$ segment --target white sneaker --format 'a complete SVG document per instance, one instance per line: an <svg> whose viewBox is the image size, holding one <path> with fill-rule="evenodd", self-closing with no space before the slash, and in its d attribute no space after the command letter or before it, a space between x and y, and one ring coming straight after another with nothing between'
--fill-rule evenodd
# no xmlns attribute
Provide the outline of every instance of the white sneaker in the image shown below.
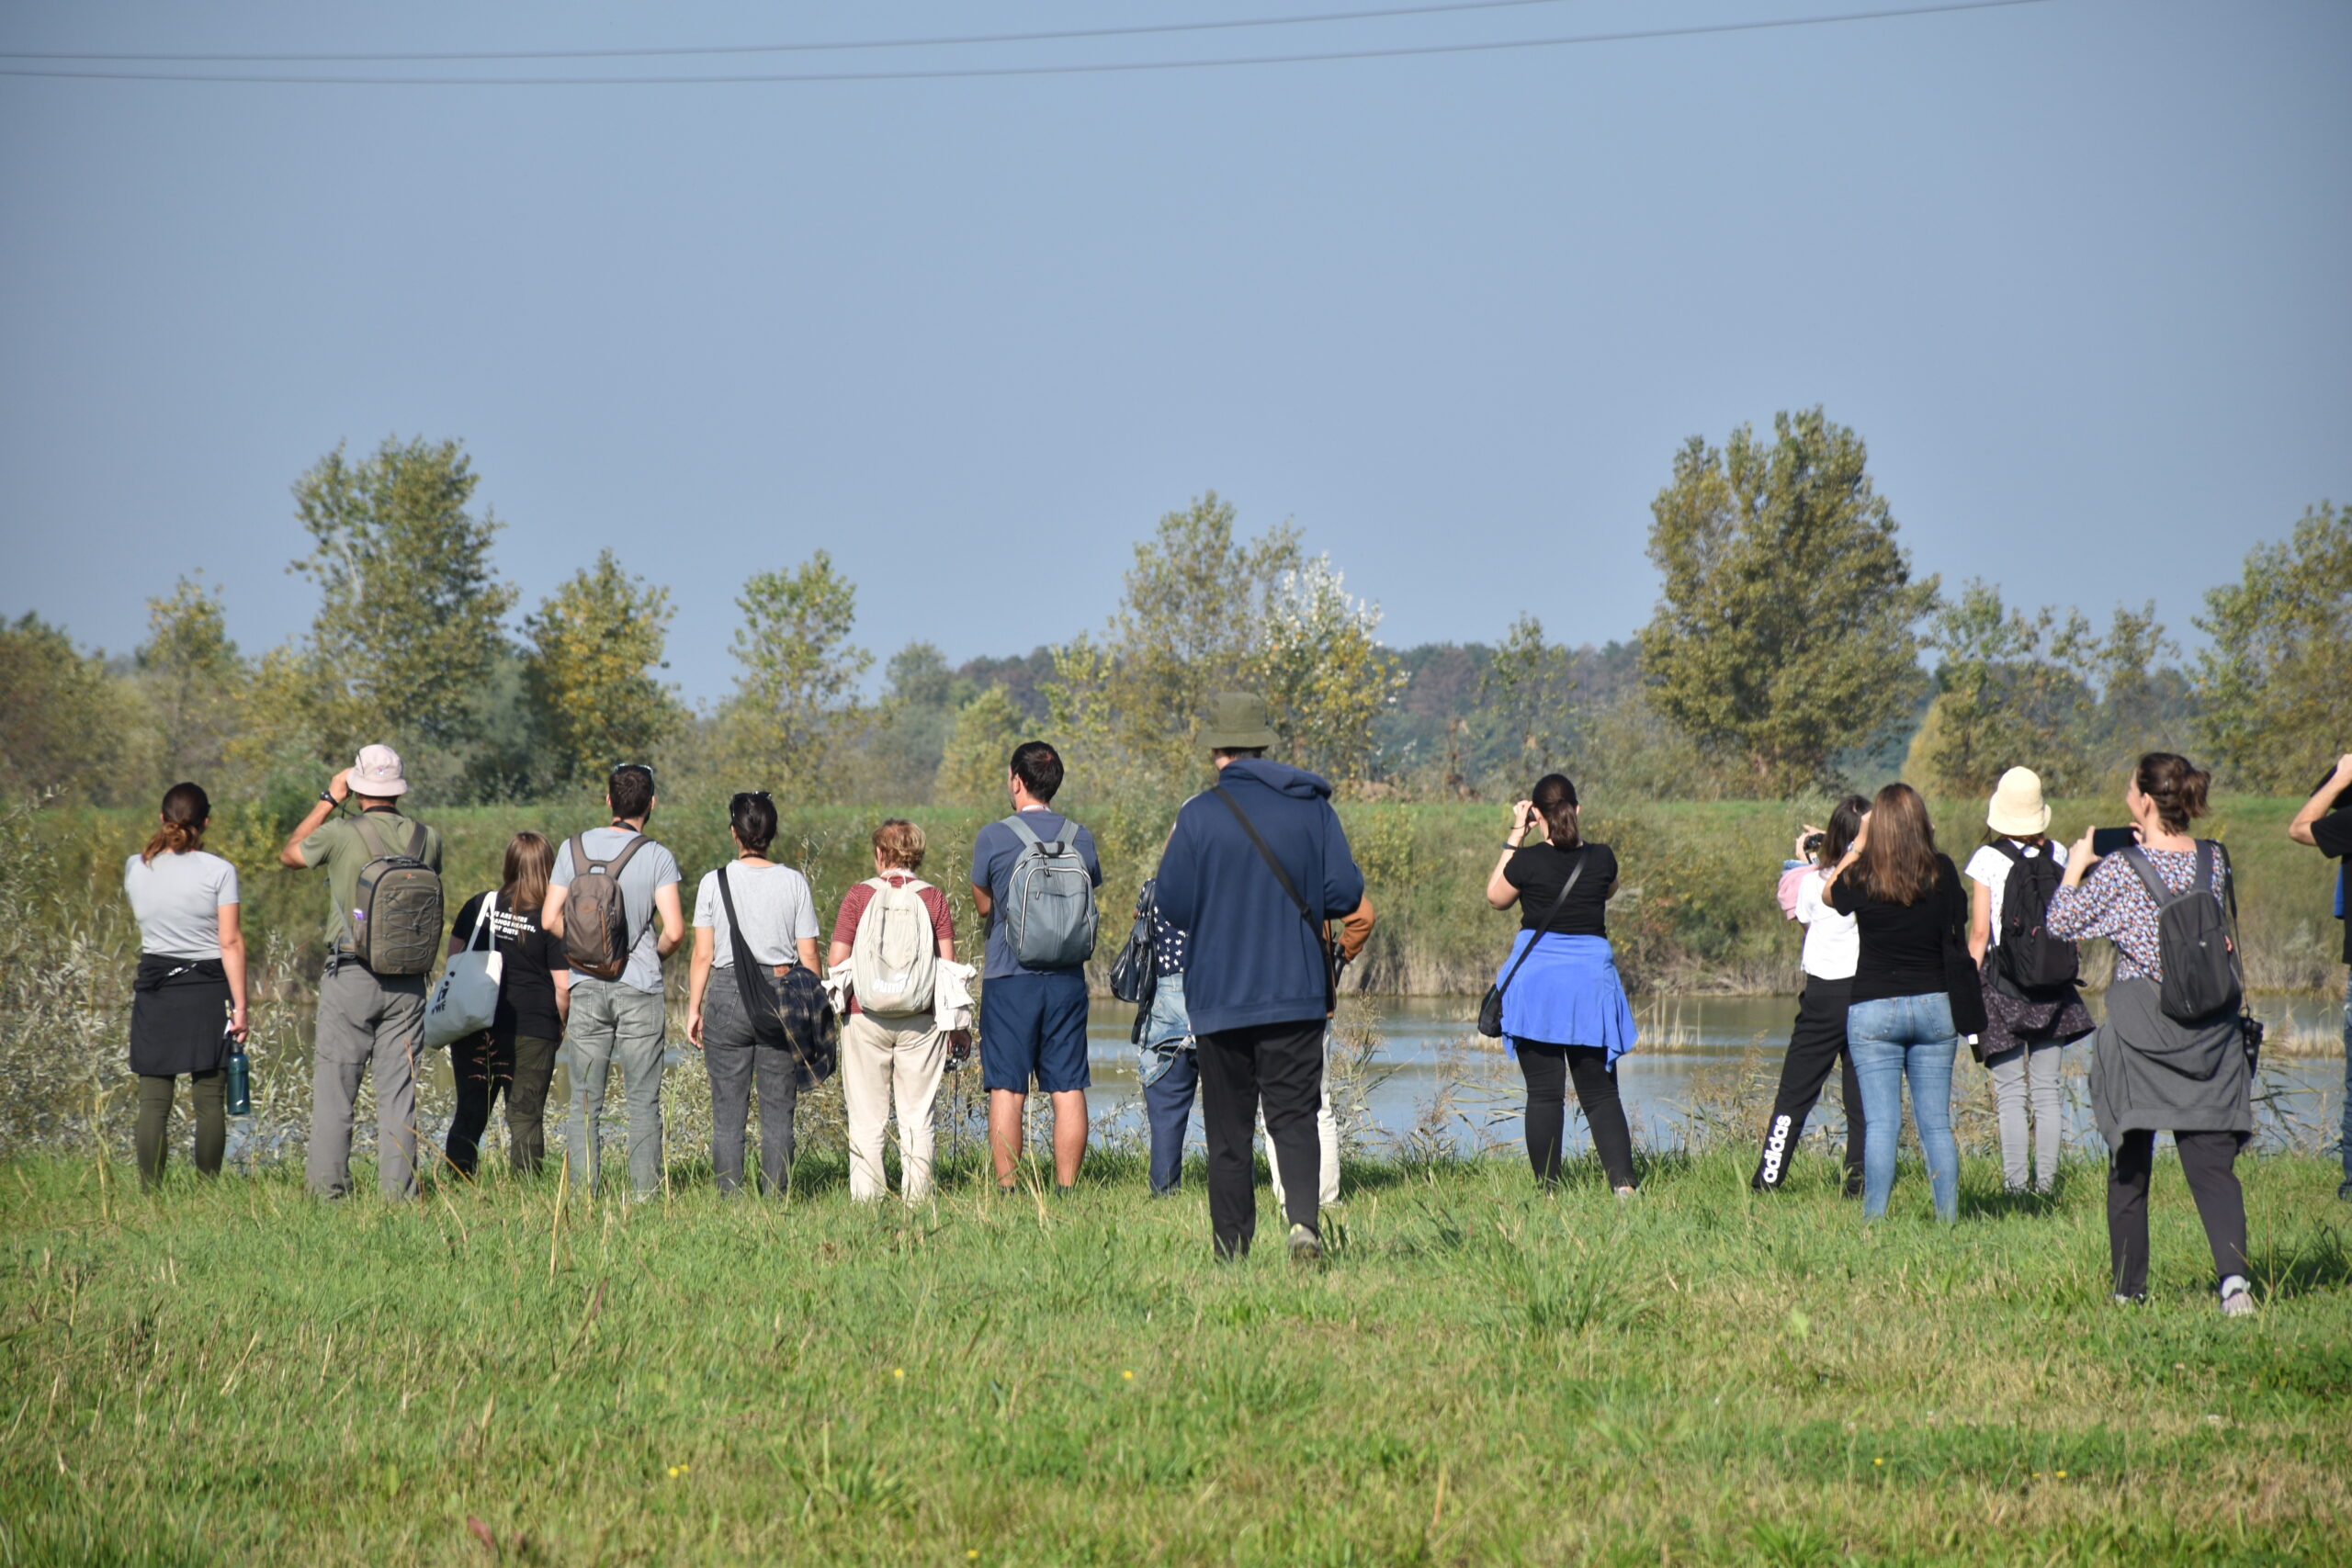
<svg viewBox="0 0 2352 1568"><path fill-rule="evenodd" d="M2242 1317L2254 1315L2256 1310L2248 1281L2242 1276L2233 1275L2222 1280L2220 1296L2220 1313L2226 1317Z"/></svg>
<svg viewBox="0 0 2352 1568"><path fill-rule="evenodd" d="M1295 1224L1290 1226L1288 1236L1288 1249L1292 1261L1302 1264L1319 1264L1324 1256L1322 1243L1314 1230L1304 1224Z"/></svg>

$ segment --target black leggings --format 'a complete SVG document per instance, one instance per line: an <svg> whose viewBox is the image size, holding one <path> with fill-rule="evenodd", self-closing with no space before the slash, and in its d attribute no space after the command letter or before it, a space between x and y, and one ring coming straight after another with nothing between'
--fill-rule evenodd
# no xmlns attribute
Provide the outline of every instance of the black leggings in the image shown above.
<svg viewBox="0 0 2352 1568"><path fill-rule="evenodd" d="M1613 1070L1602 1047L1548 1043L1514 1038L1513 1043L1528 1091L1525 1122L1528 1151L1534 1175L1548 1188L1558 1183L1565 1128L1566 1090L1571 1077L1596 1150L1611 1187L1627 1189L1635 1185L1630 1132Z"/></svg>
<svg viewBox="0 0 2352 1568"><path fill-rule="evenodd" d="M1776 1190L1782 1185L1807 1122L1832 1071L1840 1069L1847 1136L1844 1162L1847 1191L1859 1195L1861 1181L1864 1119L1860 1095L1847 1043L1846 1024L1853 981L1807 976L1800 1000L1797 1019L1786 1052L1776 1099L1751 1186L1758 1190Z"/></svg>
<svg viewBox="0 0 2352 1568"><path fill-rule="evenodd" d="M2185 1177L2203 1224L2219 1279L2245 1275L2246 1224L2242 1188L2233 1168L2242 1142L2237 1132L2173 1132ZM2131 1299L2144 1296L2149 1261L2148 1199L2155 1133L2150 1129L2127 1131L2110 1155L2108 1211L2115 1294Z"/></svg>

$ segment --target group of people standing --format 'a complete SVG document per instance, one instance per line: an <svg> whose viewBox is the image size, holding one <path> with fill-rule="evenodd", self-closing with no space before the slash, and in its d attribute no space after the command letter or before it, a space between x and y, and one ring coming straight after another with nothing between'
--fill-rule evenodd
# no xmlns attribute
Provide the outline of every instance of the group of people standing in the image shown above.
<svg viewBox="0 0 2352 1568"><path fill-rule="evenodd" d="M2063 1156L2059 1049L2095 1032L2091 1109L2109 1150L2108 1211L2118 1299L2145 1294L2148 1188L2155 1134L2171 1132L2211 1245L2224 1314L2253 1311L2235 1155L2250 1135L2255 1028L2244 1016L2228 853L2190 829L2207 810L2208 775L2174 753L2141 756L2123 796L2132 829L2057 843L2036 775L2013 768L1987 802L1985 836L1962 869L1939 849L1924 799L1905 784L1843 799L1783 868L1781 906L1804 927L1803 995L1752 1186L1777 1190L1832 1070L1843 1076L1845 1190L1875 1220L1890 1203L1906 1083L1938 1217L1957 1217L1958 1156L1949 1108L1962 1040L1992 1075L2007 1189L2049 1194ZM728 807L733 860L703 874L693 904L685 1035L709 1071L718 1188L742 1187L751 1103L760 1106L759 1190L786 1189L798 1094L842 1071L855 1199L885 1195L884 1140L896 1112L903 1199L920 1202L932 1190L934 1104L944 1070L971 1051L975 1011L996 1182L1016 1189L1023 1111L1033 1089L1050 1100L1055 1192L1070 1191L1087 1147L1089 987L1101 863L1087 828L1053 808L1064 769L1053 746L1030 740L1008 759L1010 813L974 841L970 894L988 928L979 967L957 964L949 898L920 876L927 844L919 825L891 818L873 833L874 875L847 890L820 961L817 905L803 874L769 858L778 815L765 792L738 793ZM452 959L480 945L499 955L498 1003L490 1027L450 1043L458 1100L443 1156L470 1176L495 1102L504 1099L514 1168L530 1175L546 1160L545 1107L560 1047L571 1062L568 1172L593 1187L611 1071L620 1068L630 1190L650 1197L664 1177L661 1085L667 1031L662 964L688 936L677 859L647 832L658 802L650 766L619 764L606 781L608 820L561 841L521 832L506 847L501 886L467 899L441 944L438 833L401 810L409 783L390 749L370 745L328 787L280 851L282 864L324 872L330 904L319 1006L307 1182L329 1199L347 1191L353 1108L363 1075L375 1079L381 1190L399 1199L418 1191L414 1074L427 1004L418 938ZM1132 985L1155 1196L1175 1189L1194 1096L1202 1109L1216 1254L1246 1256L1255 1235L1251 1129L1261 1117L1293 1256L1320 1258L1319 1209L1337 1199L1338 1144L1325 1069L1340 974L1371 932L1374 913L1324 779L1267 757L1276 739L1258 697L1216 697L1202 727L1218 782L1181 807L1121 961ZM1620 870L1610 846L1585 839L1574 783L1555 773L1515 805L1485 896L1520 919L1481 1023L1506 1039L1525 1078L1527 1156L1546 1190L1559 1184L1567 1090L1573 1087L1607 1180L1624 1198L1639 1187L1616 1068L1636 1033L1606 928ZM141 1176L160 1179L175 1077L193 1078L198 1170L217 1173L226 1135L221 1067L249 1025L236 869L201 848L210 804L198 785L168 791L153 840L125 864L125 889L143 932L130 1034ZM2336 858L2352 854L2352 754L2294 818L2290 836ZM2096 937L2117 950L2101 1027L2080 996L2079 943ZM2342 1196L2352 1198L2352 1092L2347 1093ZM432 881L429 923L404 898Z"/></svg>
<svg viewBox="0 0 2352 1568"><path fill-rule="evenodd" d="M1805 927L1804 994L1752 1186L1765 1192L1781 1187L1805 1122L1834 1066L1845 1067L1847 1190L1875 1219L1890 1201L1905 1082L1939 1218L1957 1217L1958 1155L1951 1117L1952 1071L1963 1039L1993 1079L2006 1188L2014 1194L2052 1192L2063 1153L2060 1049L2093 1035L2090 1110L2109 1153L2108 1210L2114 1290L2119 1301L2143 1299L2148 1264L2147 1199L2157 1133L2172 1134L2213 1256L2221 1312L2251 1314L2245 1208L2233 1161L2253 1132L2252 1076L2262 1031L2245 1011L2230 858L2219 841L2194 837L2191 824L2207 812L2210 776L2176 753L2150 752L2136 761L2123 796L2129 829L2087 829L2069 847L2053 840L2039 777L2021 766L2004 774L1987 805L1985 837L1962 869L1939 849L1924 800L1905 784L1840 801L1825 829L1806 829L1781 881L1783 908ZM2352 853L2352 755L2346 756L2290 825L2290 837L2338 857ZM2107 938L2116 952L2103 1025L2096 1025L2081 996L2079 945ZM2346 1111L2342 1196L2352 1197L2352 1110ZM2352 983L2346 986L2346 1041L2352 1058Z"/></svg>

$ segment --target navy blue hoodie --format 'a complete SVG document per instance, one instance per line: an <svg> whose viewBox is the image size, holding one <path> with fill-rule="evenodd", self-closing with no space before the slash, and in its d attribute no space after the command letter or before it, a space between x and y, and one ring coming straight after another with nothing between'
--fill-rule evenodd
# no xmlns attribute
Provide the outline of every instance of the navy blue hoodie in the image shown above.
<svg viewBox="0 0 2352 1568"><path fill-rule="evenodd" d="M1182 807L1158 873L1157 902L1167 920L1191 933L1184 989L1194 1032L1323 1019L1327 1009L1325 972L1318 932L1309 927L1227 807L1212 793L1196 795ZM1242 758L1230 762L1219 776L1285 869L1318 922L1345 916L1363 900L1365 886L1330 800L1330 784L1315 773L1262 759Z"/></svg>

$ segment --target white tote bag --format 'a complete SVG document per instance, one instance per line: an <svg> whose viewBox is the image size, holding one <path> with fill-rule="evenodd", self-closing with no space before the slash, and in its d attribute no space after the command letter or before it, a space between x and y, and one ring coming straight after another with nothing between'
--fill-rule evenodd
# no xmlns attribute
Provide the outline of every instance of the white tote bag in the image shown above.
<svg viewBox="0 0 2352 1568"><path fill-rule="evenodd" d="M503 959L496 950L492 930L497 895L494 890L486 894L478 912L472 939L465 950L449 959L428 1003L424 1022L424 1045L435 1049L492 1027L501 989Z"/></svg>

